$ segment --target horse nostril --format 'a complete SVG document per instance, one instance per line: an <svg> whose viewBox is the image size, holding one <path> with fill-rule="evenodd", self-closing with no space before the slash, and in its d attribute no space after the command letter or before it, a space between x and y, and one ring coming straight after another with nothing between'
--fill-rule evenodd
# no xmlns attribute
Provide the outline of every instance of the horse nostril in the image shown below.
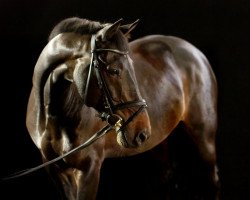
<svg viewBox="0 0 250 200"><path fill-rule="evenodd" d="M147 136L145 132L146 131L143 131L139 133L136 138L136 142L138 146L140 145L147 140L148 137Z"/></svg>
<svg viewBox="0 0 250 200"><path fill-rule="evenodd" d="M141 133L140 133L138 137L140 138L141 142L144 142L146 139L147 138L144 132L143 132Z"/></svg>

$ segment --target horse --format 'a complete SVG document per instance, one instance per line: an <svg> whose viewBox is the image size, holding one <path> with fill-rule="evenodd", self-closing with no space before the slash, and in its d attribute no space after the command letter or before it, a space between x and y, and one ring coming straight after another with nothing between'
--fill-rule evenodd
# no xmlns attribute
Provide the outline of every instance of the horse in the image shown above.
<svg viewBox="0 0 250 200"><path fill-rule="evenodd" d="M138 25L138 20L129 24L122 24L123 20L121 19L113 23L105 23L77 17L70 17L59 22L51 31L46 45L43 49L35 65L32 80L32 86L27 107L26 123L27 129L35 145L39 150L44 163L64 154L79 146L108 124L110 128L105 130L106 134L84 149L76 152L45 168L55 183L63 199L72 200L94 200L97 195L101 167L105 159L132 156L148 151L159 144L169 136L180 123L184 124L187 133L196 147L202 160L206 163L211 185L217 188L219 180L216 161L217 102L217 83L215 75L205 55L197 48L186 40L174 36L158 35L149 35L129 42L131 31ZM215 188L214 199L219 198Z"/></svg>

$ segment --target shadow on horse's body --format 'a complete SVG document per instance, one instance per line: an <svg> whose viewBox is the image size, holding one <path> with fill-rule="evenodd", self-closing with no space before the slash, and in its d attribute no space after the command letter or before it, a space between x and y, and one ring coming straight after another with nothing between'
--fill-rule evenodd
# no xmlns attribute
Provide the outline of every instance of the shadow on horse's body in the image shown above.
<svg viewBox="0 0 250 200"><path fill-rule="evenodd" d="M106 135L85 149L77 152L52 165L46 167L61 193L63 199L91 200L96 198L102 163L107 158L136 155L151 149L166 139L181 121L184 125L188 134L194 142L202 159L206 163L211 185L216 187L218 180L216 165L215 135L217 126L217 86L215 77L205 56L196 48L189 43L179 38L160 35L154 35L143 37L128 44L126 37L136 24L121 25L121 21L111 24L103 24L77 18L71 18L63 21L57 25L50 35L50 40L42 52L34 69L33 86L30 96L27 112L27 128L34 142L41 152L44 162L59 156L84 142L100 129L107 124L106 119L100 120L97 116L101 113L108 113L112 116L118 116L126 124L119 130L112 130ZM95 70L89 71L93 63ZM147 103L147 109L145 107L143 98ZM217 199L215 191L213 199Z"/></svg>

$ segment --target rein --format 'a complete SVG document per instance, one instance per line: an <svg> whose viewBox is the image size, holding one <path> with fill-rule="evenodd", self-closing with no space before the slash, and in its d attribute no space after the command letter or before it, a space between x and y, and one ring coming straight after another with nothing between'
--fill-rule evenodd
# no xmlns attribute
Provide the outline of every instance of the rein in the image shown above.
<svg viewBox="0 0 250 200"><path fill-rule="evenodd" d="M98 60L97 53L107 51L115 53L122 55L127 55L129 52L123 52L116 49L96 49L95 41L95 35L92 35L91 40L91 60L87 77L84 98L85 103L87 99L90 80L93 69L95 69L95 74L97 78L99 87L103 93L106 112L101 112L99 115L100 118L104 121L104 120L108 122L108 125L107 125L97 132L86 141L82 144L78 146L66 153L53 159L35 167L20 171L11 175L1 179L2 180L8 180L20 177L31 173L54 163L74 153L87 147L110 131L110 130L115 129L117 133L121 132L123 135L126 143L128 143L127 138L123 131L128 124L147 106L146 101L143 99L134 101L130 101L116 105L114 105L109 90L100 70L100 68L98 64ZM115 111L120 110L127 108L131 108L132 107L139 107L139 109L135 112L123 123L122 118L114 113Z"/></svg>

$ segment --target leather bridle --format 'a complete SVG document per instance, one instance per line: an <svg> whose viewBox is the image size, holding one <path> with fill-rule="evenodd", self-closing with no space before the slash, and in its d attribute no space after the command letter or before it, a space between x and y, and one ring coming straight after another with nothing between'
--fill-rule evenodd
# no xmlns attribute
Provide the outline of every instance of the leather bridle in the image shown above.
<svg viewBox="0 0 250 200"><path fill-rule="evenodd" d="M87 78L86 83L84 99L84 102L86 102L88 95L89 84L91 77L93 69L94 69L96 78L97 78L99 88L102 92L103 97L104 101L103 103L104 105L105 111L100 112L99 116L102 120L106 120L109 124L114 125L116 125L112 123L117 123L117 118L120 118L119 124L116 126L120 126L118 131L117 132L117 133L121 131L127 143L127 138L123 131L126 126L146 107L147 107L146 101L143 99L133 101L129 101L115 105L113 102L112 97L104 78L102 74L100 65L100 61L104 62L98 58L98 53L103 52L111 52L122 55L128 55L128 52L121 51L116 49L96 48L96 36L92 34L91 41L91 59ZM116 111L132 107L139 107L136 112L135 112L124 122L122 122L121 117L113 113L117 112Z"/></svg>

